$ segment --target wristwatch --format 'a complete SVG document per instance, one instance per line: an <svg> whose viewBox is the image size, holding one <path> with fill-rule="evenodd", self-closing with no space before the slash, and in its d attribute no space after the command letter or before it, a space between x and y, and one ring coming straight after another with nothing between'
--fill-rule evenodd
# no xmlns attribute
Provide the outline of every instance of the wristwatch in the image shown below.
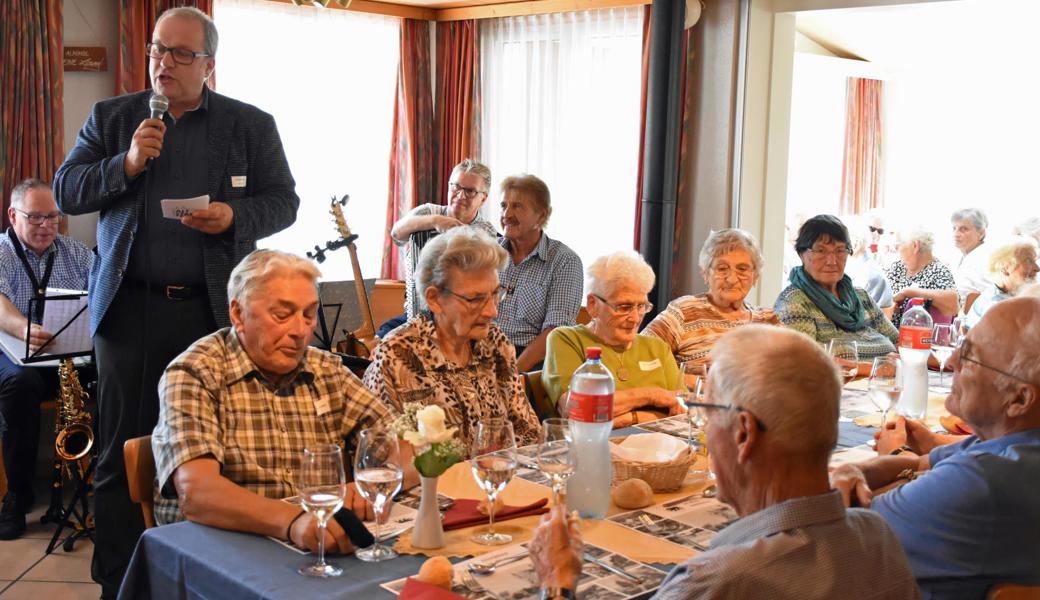
<svg viewBox="0 0 1040 600"><path fill-rule="evenodd" d="M914 453L914 449L906 444L905 444L891 451L888 455L893 455L893 456L902 454L904 452L909 452Z"/></svg>
<svg viewBox="0 0 1040 600"><path fill-rule="evenodd" d="M544 586L541 589L539 600L574 600L577 598L575 591L569 588Z"/></svg>

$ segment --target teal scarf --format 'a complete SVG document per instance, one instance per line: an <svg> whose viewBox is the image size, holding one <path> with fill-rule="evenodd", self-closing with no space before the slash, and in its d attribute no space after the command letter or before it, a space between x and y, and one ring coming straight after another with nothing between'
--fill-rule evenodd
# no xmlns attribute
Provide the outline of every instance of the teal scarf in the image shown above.
<svg viewBox="0 0 1040 600"><path fill-rule="evenodd" d="M854 332L863 329L867 324L863 305L849 277L845 274L837 285L839 299L813 280L805 271L803 267L799 266L791 270L790 280L793 285L805 293L814 304L838 327L846 331Z"/></svg>

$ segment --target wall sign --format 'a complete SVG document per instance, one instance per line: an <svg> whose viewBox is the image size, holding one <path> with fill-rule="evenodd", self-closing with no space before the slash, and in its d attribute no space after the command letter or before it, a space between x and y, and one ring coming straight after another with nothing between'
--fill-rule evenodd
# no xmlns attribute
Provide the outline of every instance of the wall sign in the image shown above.
<svg viewBox="0 0 1040 600"><path fill-rule="evenodd" d="M107 71L107 49L104 47L85 47L65 46L63 55L64 71L78 71L103 72Z"/></svg>

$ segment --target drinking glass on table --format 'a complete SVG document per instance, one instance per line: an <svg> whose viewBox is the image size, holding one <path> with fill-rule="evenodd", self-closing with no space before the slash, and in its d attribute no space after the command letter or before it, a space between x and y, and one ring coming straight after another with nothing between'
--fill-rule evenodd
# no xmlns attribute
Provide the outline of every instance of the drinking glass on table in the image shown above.
<svg viewBox="0 0 1040 600"><path fill-rule="evenodd" d="M698 444L694 441L694 424L695 404L703 401L702 393L704 380L707 375L707 365L686 360L680 367L680 379L676 396L686 409L688 424L688 445L692 453Z"/></svg>
<svg viewBox="0 0 1040 600"><path fill-rule="evenodd" d="M502 545L512 541L512 536L495 532L495 503L499 494L511 480L517 466L517 454L512 423L506 418L492 418L478 422L471 450L471 470L478 485L488 496L489 529L470 538L475 542L484 545Z"/></svg>
<svg viewBox="0 0 1040 600"><path fill-rule="evenodd" d="M335 577L342 574L342 569L326 563L324 542L327 522L332 515L342 507L346 493L346 479L341 449L333 444L320 444L305 449L299 473L298 482L302 507L313 515L318 525L317 535L319 543L318 562L300 568L298 573L313 577Z"/></svg>
<svg viewBox="0 0 1040 600"><path fill-rule="evenodd" d="M573 450L573 440L568 419L560 418L551 418L543 420L541 442L538 448L537 463L539 470L550 479L554 505L559 503L560 490L576 468L576 456Z"/></svg>
<svg viewBox="0 0 1040 600"><path fill-rule="evenodd" d="M888 414L897 405L901 392L901 363L900 359L888 356L874 358L868 384L868 395L872 402L882 413L882 419L881 428L884 429Z"/></svg>
<svg viewBox="0 0 1040 600"><path fill-rule="evenodd" d="M858 343L853 340L846 340L835 338L829 341L827 348L828 352L834 359L838 365L842 375L844 384L847 384L853 380L858 373L858 364L859 360Z"/></svg>
<svg viewBox="0 0 1040 600"><path fill-rule="evenodd" d="M398 441L396 434L376 428L362 430L359 435L354 465L355 484L362 497L372 504L376 523L375 541L373 546L354 552L358 559L369 562L377 562L394 558L398 555L393 549L380 543L380 537L382 526L386 519L391 500L402 488L403 472Z"/></svg>
<svg viewBox="0 0 1040 600"><path fill-rule="evenodd" d="M717 496L716 476L711 467L711 458L708 451L705 428L708 418L707 410L711 410L711 404L704 404L704 396L703 389L705 380L702 378L697 386L697 391L698 403L695 407L696 419L697 426L700 432L700 437L699 442L700 450L707 462L708 466L706 469L709 483L701 493L702 497L713 498ZM705 471L701 470L698 472L702 473Z"/></svg>
<svg viewBox="0 0 1040 600"><path fill-rule="evenodd" d="M940 364L940 387L943 387L944 372L945 364L952 354L955 348L959 346L959 327L952 324L938 324L933 327L931 349L932 354Z"/></svg>

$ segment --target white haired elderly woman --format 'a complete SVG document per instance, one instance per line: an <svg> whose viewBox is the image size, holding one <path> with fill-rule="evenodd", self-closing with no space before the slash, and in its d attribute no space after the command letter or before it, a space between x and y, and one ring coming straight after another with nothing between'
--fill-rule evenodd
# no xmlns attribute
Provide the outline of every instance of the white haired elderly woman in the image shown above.
<svg viewBox="0 0 1040 600"><path fill-rule="evenodd" d="M449 426L458 427L463 441L469 446L479 421L495 417L507 417L512 421L518 445L535 443L540 437L540 424L525 394L522 380L517 370L514 347L494 322L505 288L499 284L498 271L507 259L507 252L485 233L471 226L459 226L434 238L421 251L415 274L416 288L422 307L420 313L387 335L377 347L363 380L366 386L392 408L400 411L407 402L441 406L445 412Z"/></svg>
<svg viewBox="0 0 1040 600"><path fill-rule="evenodd" d="M993 283L989 278L987 261L989 250L985 245L985 239L988 220L985 214L977 208L966 208L954 212L951 216L952 232L954 244L962 254L954 273L962 311L967 311L974 299Z"/></svg>
<svg viewBox="0 0 1040 600"><path fill-rule="evenodd" d="M739 229L725 229L711 232L702 248L699 258L700 271L709 290L706 294L683 296L673 300L644 330L642 334L662 339L670 348L677 361L706 364L711 350L719 338L730 330L749 323L781 325L772 309L755 307L746 302L746 297L758 279L763 260L755 239L748 233Z"/></svg>
<svg viewBox="0 0 1040 600"><path fill-rule="evenodd" d="M924 298L929 308L933 307L941 313L952 317L958 313L959 305L955 279L950 269L933 255L934 235L921 225L895 231L896 248L900 258L888 268L886 275L894 293L895 310L892 315L892 322L899 326L906 301L912 298Z"/></svg>
<svg viewBox="0 0 1040 600"><path fill-rule="evenodd" d="M1037 274L1040 270L1037 263L1037 243L1031 238L1017 236L997 246L989 255L989 271L995 283L977 298L965 315L965 325L972 328L992 306L1001 301L1015 296L1024 288L1035 282Z"/></svg>
<svg viewBox="0 0 1040 600"><path fill-rule="evenodd" d="M587 325L558 327L549 334L542 382L550 399L559 404L561 413L566 413L564 403L573 373L585 360L585 349L591 346L601 347L603 364L615 375L614 426L620 427L681 413L675 394L679 382L678 369L669 347L659 339L637 334L644 315L653 308L647 298L655 280L653 270L636 252L622 251L595 259L587 270L586 287L589 291L586 301L591 320Z"/></svg>

